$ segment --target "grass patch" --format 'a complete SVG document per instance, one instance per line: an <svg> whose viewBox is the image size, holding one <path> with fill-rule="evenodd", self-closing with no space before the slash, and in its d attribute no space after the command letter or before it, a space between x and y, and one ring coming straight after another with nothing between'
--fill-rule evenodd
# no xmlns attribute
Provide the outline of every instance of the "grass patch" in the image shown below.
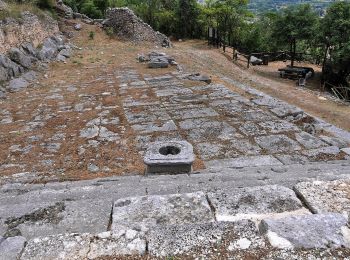
<svg viewBox="0 0 350 260"><path fill-rule="evenodd" d="M44 10L39 8L34 2L18 3L14 1L8 1L7 3L6 1L7 7L5 10L0 11L0 20L3 20L7 18L21 19L22 17L22 13L26 11L36 15L42 20L46 18L48 14L52 17L54 16L52 11L50 9Z"/></svg>

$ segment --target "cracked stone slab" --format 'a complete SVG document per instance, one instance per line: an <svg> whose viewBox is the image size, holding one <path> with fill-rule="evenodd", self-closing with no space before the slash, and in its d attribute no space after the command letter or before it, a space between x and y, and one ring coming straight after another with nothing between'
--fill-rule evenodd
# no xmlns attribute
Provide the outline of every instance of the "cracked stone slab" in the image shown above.
<svg viewBox="0 0 350 260"><path fill-rule="evenodd" d="M26 260L32 260L43 259L47 260L62 259L82 259L86 258L90 248L89 246L92 235L88 234L68 234L64 235L60 235L44 237L36 238L29 240L23 252L21 259Z"/></svg>
<svg viewBox="0 0 350 260"><path fill-rule="evenodd" d="M251 187L239 189L226 190L208 194L208 198L211 204L214 208L217 221L236 221L242 219L253 219L253 220L265 218L267 216L271 216L278 215L278 213L284 213L298 211L301 213L307 214L308 212L302 205L301 201L296 196L293 190L282 186L274 185L269 185L267 186Z"/></svg>
<svg viewBox="0 0 350 260"><path fill-rule="evenodd" d="M316 157L322 155L336 155L340 153L341 152L339 148L340 147L334 146L326 146L328 147L324 147L308 150L302 151L302 154L309 157Z"/></svg>
<svg viewBox="0 0 350 260"><path fill-rule="evenodd" d="M349 143L344 140L340 138L334 137L324 136L320 136L320 137L322 140L330 145L339 147L340 148L345 148L349 147Z"/></svg>
<svg viewBox="0 0 350 260"><path fill-rule="evenodd" d="M324 182L326 181L303 182L295 185L294 189L297 193L304 201L311 211L316 214L320 214L330 212L335 212L343 214L346 218L350 219L350 178L345 180L339 180Z"/></svg>
<svg viewBox="0 0 350 260"><path fill-rule="evenodd" d="M162 132L173 131L177 130L177 126L175 125L174 121L171 120L169 121L159 123L155 122L153 123L149 123L136 125L132 125L133 130L138 132L142 134L146 134L156 132Z"/></svg>
<svg viewBox="0 0 350 260"><path fill-rule="evenodd" d="M255 140L261 147L273 153L286 152L293 152L297 150L300 150L301 148L297 143L297 142L284 135L273 135L269 136L266 136L256 137Z"/></svg>
<svg viewBox="0 0 350 260"><path fill-rule="evenodd" d="M21 236L17 236L15 237L9 237L3 240L1 236L0 239L0 260L14 260L19 259L20 256L24 248L27 239Z"/></svg>
<svg viewBox="0 0 350 260"><path fill-rule="evenodd" d="M297 216L292 216L280 219L266 219L261 222L259 226L260 231L266 235L271 245L278 248L301 248L305 249L320 248L339 248L343 247L350 248L350 231L347 225L347 219L339 213L331 213L329 214L320 214Z"/></svg>
<svg viewBox="0 0 350 260"><path fill-rule="evenodd" d="M249 156L230 159L214 160L209 161L205 162L205 166L209 168L224 168L226 167L233 168L254 167L272 165L282 165L282 163L274 157L270 155L261 155L259 156Z"/></svg>
<svg viewBox="0 0 350 260"><path fill-rule="evenodd" d="M196 108L189 109L185 109L170 111L168 112L172 113L175 119L185 119L192 118L209 117L218 116L219 114L214 110L212 108L204 107L205 108L200 108L196 109Z"/></svg>
<svg viewBox="0 0 350 260"><path fill-rule="evenodd" d="M195 192L197 193L175 194L159 196L157 195L124 198L114 202L111 231L118 231L121 227L126 228L137 228L145 231L156 226L163 225L197 223L210 222L214 221L210 207L203 192Z"/></svg>
<svg viewBox="0 0 350 260"><path fill-rule="evenodd" d="M26 203L16 205L16 210L11 204L2 206L1 209L5 211L7 215L1 214L0 217L5 218L7 230L18 230L22 235L28 239L40 236L54 235L67 232L72 233L86 233L84 232L97 233L107 230L107 229L112 208L112 202L107 200L95 199L88 199L75 201L74 198L72 201L66 200L68 201L53 203ZM52 196L53 191L48 191L47 196ZM56 194L57 197L62 194Z"/></svg>
<svg viewBox="0 0 350 260"><path fill-rule="evenodd" d="M189 139L195 142L202 141L215 140L219 139L220 140L231 140L229 139L244 137L240 134L239 134L235 128L231 126L226 123L222 123L220 127L205 127L201 128L189 129L187 133Z"/></svg>
<svg viewBox="0 0 350 260"><path fill-rule="evenodd" d="M327 144L318 138L308 133L305 132L295 133L296 139L297 141L307 149L313 149L321 147L327 146Z"/></svg>
<svg viewBox="0 0 350 260"><path fill-rule="evenodd" d="M280 133L293 131L296 132L301 130L296 126L293 124L283 120L269 121L263 120L265 121L258 124L262 127L262 128L268 132L276 134L276 133Z"/></svg>
<svg viewBox="0 0 350 260"><path fill-rule="evenodd" d="M154 256L161 257L181 255L188 255L191 253L197 253L204 254L221 249L224 250L240 250L261 248L265 247L265 240L258 233L254 223L247 220L233 222L221 222L197 224L178 225L166 226L167 227L158 226L151 230L148 237L149 241L149 254Z"/></svg>
<svg viewBox="0 0 350 260"><path fill-rule="evenodd" d="M104 232L94 236L91 242L89 252L87 256L88 259L96 259L100 257L114 256L137 255L144 255L146 252L146 241L143 233L132 229L125 230L119 230L115 232Z"/></svg>

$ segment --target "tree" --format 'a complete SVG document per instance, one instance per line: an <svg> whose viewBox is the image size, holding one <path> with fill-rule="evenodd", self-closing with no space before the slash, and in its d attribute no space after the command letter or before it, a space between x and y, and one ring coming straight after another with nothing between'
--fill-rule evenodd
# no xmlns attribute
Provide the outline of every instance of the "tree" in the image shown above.
<svg viewBox="0 0 350 260"><path fill-rule="evenodd" d="M182 38L187 37L192 38L196 35L198 35L197 26L197 21L199 14L199 9L200 11L198 4L196 0L178 0L177 13L176 11L177 21L178 19L177 26L177 36Z"/></svg>
<svg viewBox="0 0 350 260"><path fill-rule="evenodd" d="M306 4L287 8L282 13L278 15L275 21L272 36L282 47L285 43L289 43L290 47L291 59L291 66L294 66L294 61L296 53L298 41L303 41L311 40L315 35L316 27L317 29L318 19L316 13L312 10L310 5Z"/></svg>
<svg viewBox="0 0 350 260"><path fill-rule="evenodd" d="M339 84L348 85L348 78L350 74L350 2L335 2L327 9L327 13L324 18L321 22L321 30L322 40L325 47L325 51L323 68L323 72L326 73L325 68L327 62L334 75L332 80L335 84ZM329 55L329 59L327 61L327 55Z"/></svg>

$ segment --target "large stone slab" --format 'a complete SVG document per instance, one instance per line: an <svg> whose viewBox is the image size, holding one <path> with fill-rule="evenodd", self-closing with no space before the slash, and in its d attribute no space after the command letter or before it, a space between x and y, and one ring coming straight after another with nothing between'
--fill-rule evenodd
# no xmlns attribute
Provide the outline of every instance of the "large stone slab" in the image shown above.
<svg viewBox="0 0 350 260"><path fill-rule="evenodd" d="M67 234L65 235L59 235L46 237L36 238L28 241L27 245L24 250L21 259L26 260L32 260L43 259L47 260L66 259L85 259L90 249L89 245L93 235L87 234Z"/></svg>
<svg viewBox="0 0 350 260"><path fill-rule="evenodd" d="M293 152L297 150L300 150L301 148L295 141L284 135L272 135L270 136L266 136L256 137L255 140L262 148L268 150L268 151L273 153L286 152Z"/></svg>
<svg viewBox="0 0 350 260"><path fill-rule="evenodd" d="M169 111L174 117L176 119L186 119L191 118L210 117L217 116L219 115L216 111L211 108L207 108L205 107L203 108L197 108L199 109L194 108L177 110L173 111Z"/></svg>
<svg viewBox="0 0 350 260"><path fill-rule="evenodd" d="M137 228L145 231L158 225L186 224L193 223L197 223L212 222L214 219L209 205L203 192L195 192L197 193L176 194L160 196L154 195L150 196L132 197L122 199L115 201L113 209L112 222L111 231L117 231L122 228Z"/></svg>
<svg viewBox="0 0 350 260"><path fill-rule="evenodd" d="M200 224L175 225L164 227L158 226L151 230L148 238L149 242L148 247L150 255L159 257L174 256L184 257L195 254L202 254L206 255L216 251L253 250L251 249L262 248L266 245L264 239L259 235L253 222L246 220L232 223L228 222L220 222Z"/></svg>
<svg viewBox="0 0 350 260"><path fill-rule="evenodd" d="M6 239L2 240L1 236L0 238L0 260L14 260L19 259L26 242L26 238L19 236L15 237L10 237Z"/></svg>
<svg viewBox="0 0 350 260"><path fill-rule="evenodd" d="M327 146L327 144L318 138L308 133L305 132L295 133L296 139L296 140L306 148L309 149L315 149L321 147Z"/></svg>
<svg viewBox="0 0 350 260"><path fill-rule="evenodd" d="M266 219L261 222L259 226L260 231L268 237L270 243L273 247L282 248L333 248L350 247L350 231L347 225L347 219L340 214L336 213L330 214L321 214L298 216L293 216L275 220L276 219Z"/></svg>
<svg viewBox="0 0 350 260"><path fill-rule="evenodd" d="M227 167L234 168L253 167L257 166L276 165L282 165L282 163L274 157L270 155L262 155L260 156L252 156L242 157L230 159L214 160L206 162L205 163L206 167L211 168L223 168Z"/></svg>
<svg viewBox="0 0 350 260"><path fill-rule="evenodd" d="M272 215L300 210L304 213L308 213L307 209L304 209L301 202L292 190L282 186L272 185L266 185L268 186L251 187L239 189L226 190L208 194L208 198L211 204L214 208L217 221L234 221L242 219L261 219L268 215Z"/></svg>
<svg viewBox="0 0 350 260"><path fill-rule="evenodd" d="M339 180L324 182L326 181L302 182L295 185L294 189L303 200L313 213L318 213L316 214L331 212L337 212L342 214L348 219L350 215L350 178L345 180Z"/></svg>
<svg viewBox="0 0 350 260"><path fill-rule="evenodd" d="M107 230L111 212L112 210L112 200L97 198L96 199L72 201L67 201L47 204L49 203L23 204L16 205L18 212L12 209L13 205L9 205L6 207L2 207L2 209L9 208L7 216L1 214L6 220L6 224L7 232L19 230L20 234L28 239L34 238L40 236L46 236L64 233L83 233L87 232L92 233L96 233L103 232ZM98 192L94 194L98 197Z"/></svg>

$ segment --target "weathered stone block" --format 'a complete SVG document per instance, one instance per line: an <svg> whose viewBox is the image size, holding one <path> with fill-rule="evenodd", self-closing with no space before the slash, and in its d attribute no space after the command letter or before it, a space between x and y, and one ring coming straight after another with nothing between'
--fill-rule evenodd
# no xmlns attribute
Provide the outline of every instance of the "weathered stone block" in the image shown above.
<svg viewBox="0 0 350 260"><path fill-rule="evenodd" d="M114 202L111 228L112 232L117 232L121 229L127 228L126 229L134 228L146 231L157 226L179 225L197 223L213 222L214 220L210 207L203 192L195 192L197 193L176 194L160 196L156 195L148 196L123 198Z"/></svg>
<svg viewBox="0 0 350 260"><path fill-rule="evenodd" d="M148 237L149 241L149 252L151 256L163 257L170 256L196 255L205 254L213 251L227 250L231 251L250 250L265 247L265 240L259 235L253 222L245 220L232 223L228 222L220 222L200 224L173 225L164 227L158 226L151 230Z"/></svg>
<svg viewBox="0 0 350 260"><path fill-rule="evenodd" d="M185 141L174 141L170 142L155 142L150 144L148 148L144 157L144 162L147 166L146 173L187 173L191 172L194 159L193 149L192 145Z"/></svg>
<svg viewBox="0 0 350 260"><path fill-rule="evenodd" d="M26 242L26 238L19 236L15 236L17 237L9 237L6 239L2 240L0 236L0 260L14 260L19 259Z"/></svg>
<svg viewBox="0 0 350 260"><path fill-rule="evenodd" d="M208 198L211 204L215 209L215 213L217 221L234 221L242 219L262 219L268 214L274 214L290 212L298 210L303 210L304 213L309 212L303 208L301 201L297 198L295 194L292 190L282 186L273 185L253 187L221 191L214 193L209 193Z"/></svg>
<svg viewBox="0 0 350 260"><path fill-rule="evenodd" d="M350 189L350 180L348 179L346 180L340 180L325 182L327 181L302 182L295 185L294 189L304 201L314 214L318 214L330 212L335 212L343 214L346 218L350 218L350 199L349 195Z"/></svg>
<svg viewBox="0 0 350 260"><path fill-rule="evenodd" d="M316 248L331 248L350 247L350 231L347 226L347 219L340 214L333 213L331 214L321 214L298 216L293 216L280 219L266 219L261 222L259 226L260 231L267 236L271 245L278 248L301 248L305 249Z"/></svg>

